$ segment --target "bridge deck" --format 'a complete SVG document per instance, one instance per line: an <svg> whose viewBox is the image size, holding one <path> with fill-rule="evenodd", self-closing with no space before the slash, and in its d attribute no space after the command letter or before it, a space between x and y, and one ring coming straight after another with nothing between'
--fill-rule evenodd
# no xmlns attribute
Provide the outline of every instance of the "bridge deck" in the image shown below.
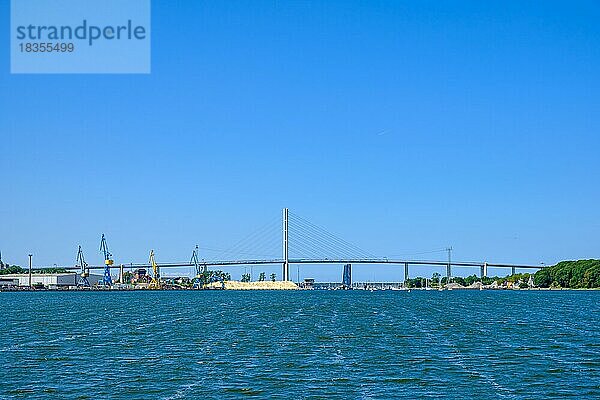
<svg viewBox="0 0 600 400"><path fill-rule="evenodd" d="M290 259L289 264L362 264L402 266L408 265L413 266L448 266L448 262L444 261L410 260L399 260L382 258L384 259ZM215 267L241 266L248 265L280 265L284 263L284 259L274 259L272 260L221 260L203 261L199 263L200 266ZM546 265L503 264L501 263L467 262L454 261L450 263L450 267L472 267L481 268L487 265L488 268L507 268L530 269L541 269L547 267ZM162 263L158 265L162 268L171 268L194 267L195 265L191 263ZM139 263L130 263L128 264L123 264L123 267L130 268L151 268L151 264ZM63 266L59 267L53 266L45 268L60 268L69 270L80 269L80 266ZM104 269L105 265L90 265L87 269ZM115 269L121 268L121 265L113 265L109 267Z"/></svg>

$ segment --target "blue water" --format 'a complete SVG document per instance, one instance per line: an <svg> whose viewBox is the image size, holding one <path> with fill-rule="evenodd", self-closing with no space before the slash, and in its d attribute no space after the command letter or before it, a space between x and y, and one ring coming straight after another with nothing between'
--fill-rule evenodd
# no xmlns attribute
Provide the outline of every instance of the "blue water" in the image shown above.
<svg viewBox="0 0 600 400"><path fill-rule="evenodd" d="M506 292L502 291L402 292L325 291L273 292L172 292L0 293L3 315L0 324L0 398L114 399L241 398L469 398L600 398L600 292Z"/></svg>

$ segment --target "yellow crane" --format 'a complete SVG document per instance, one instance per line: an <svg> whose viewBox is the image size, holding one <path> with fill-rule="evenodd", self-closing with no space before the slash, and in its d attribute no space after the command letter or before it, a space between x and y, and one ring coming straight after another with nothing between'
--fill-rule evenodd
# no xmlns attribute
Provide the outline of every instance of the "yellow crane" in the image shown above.
<svg viewBox="0 0 600 400"><path fill-rule="evenodd" d="M153 270L153 276L151 281L148 287L150 289L160 289L162 286L160 280L160 272L159 267L156 262L155 259L154 254L154 250L151 250L149 260Z"/></svg>

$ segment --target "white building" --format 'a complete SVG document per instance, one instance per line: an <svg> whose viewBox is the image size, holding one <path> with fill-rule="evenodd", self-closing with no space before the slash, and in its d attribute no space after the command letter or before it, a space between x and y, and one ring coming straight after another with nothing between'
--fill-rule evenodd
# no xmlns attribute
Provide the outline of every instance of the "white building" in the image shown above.
<svg viewBox="0 0 600 400"><path fill-rule="evenodd" d="M72 272L66 273L32 274L31 285L41 284L48 288L66 287L71 286L76 286L79 278L78 273ZM29 286L29 274L10 274L8 275L1 275L0 277L4 281L12 281L18 284L16 286ZM87 278L89 282L92 286L103 280L102 275L96 275L90 274Z"/></svg>
<svg viewBox="0 0 600 400"><path fill-rule="evenodd" d="M18 286L19 284L19 279L15 278L5 278L4 276L0 276L0 287L5 287Z"/></svg>

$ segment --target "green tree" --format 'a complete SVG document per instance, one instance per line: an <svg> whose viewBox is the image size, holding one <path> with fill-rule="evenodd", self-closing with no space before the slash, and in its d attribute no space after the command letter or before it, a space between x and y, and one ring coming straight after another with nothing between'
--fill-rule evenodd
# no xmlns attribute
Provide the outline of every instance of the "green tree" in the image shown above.
<svg viewBox="0 0 600 400"><path fill-rule="evenodd" d="M129 271L125 271L123 274L123 283L131 283L131 281L133 277L133 273Z"/></svg>
<svg viewBox="0 0 600 400"><path fill-rule="evenodd" d="M452 282L459 284L462 286L466 286L466 283L464 278L460 277L452 277Z"/></svg>
<svg viewBox="0 0 600 400"><path fill-rule="evenodd" d="M529 286L527 282L522 282L520 283L519 284L519 288L524 289L528 288Z"/></svg>
<svg viewBox="0 0 600 400"><path fill-rule="evenodd" d="M275 282L276 278L276 274L275 273L271 273L270 276L270 280L273 282Z"/></svg>
<svg viewBox="0 0 600 400"><path fill-rule="evenodd" d="M417 277L415 278L409 279L405 281L406 285L406 287L411 288L420 288L424 287L425 283L425 278L421 277Z"/></svg>
<svg viewBox="0 0 600 400"><path fill-rule="evenodd" d="M575 288L600 288L600 260L590 259L589 260L567 261L563 261L553 266L541 269L534 274L534 285L545 288L550 287Z"/></svg>
<svg viewBox="0 0 600 400"><path fill-rule="evenodd" d="M441 283L441 274L437 272L433 272L431 280L433 284L434 281L439 287Z"/></svg>
<svg viewBox="0 0 600 400"><path fill-rule="evenodd" d="M27 272L27 271L19 266L15 265L11 266L7 266L5 269L1 270L0 271L0 275L17 274L22 274Z"/></svg>
<svg viewBox="0 0 600 400"><path fill-rule="evenodd" d="M262 282L266 280L266 276L265 272L261 272L259 275L259 282Z"/></svg>
<svg viewBox="0 0 600 400"><path fill-rule="evenodd" d="M229 273L226 273L220 270L207 270L200 273L194 280L201 283L202 285L206 285L215 282L222 282L231 280L231 277Z"/></svg>
<svg viewBox="0 0 600 400"><path fill-rule="evenodd" d="M465 286L470 286L474 284L475 282L479 282L482 280L477 275L473 274L473 275L468 276L464 279L465 283Z"/></svg>
<svg viewBox="0 0 600 400"><path fill-rule="evenodd" d="M534 285L537 286L544 288L548 288L551 284L552 280L549 269L544 269L537 271L534 276Z"/></svg>

